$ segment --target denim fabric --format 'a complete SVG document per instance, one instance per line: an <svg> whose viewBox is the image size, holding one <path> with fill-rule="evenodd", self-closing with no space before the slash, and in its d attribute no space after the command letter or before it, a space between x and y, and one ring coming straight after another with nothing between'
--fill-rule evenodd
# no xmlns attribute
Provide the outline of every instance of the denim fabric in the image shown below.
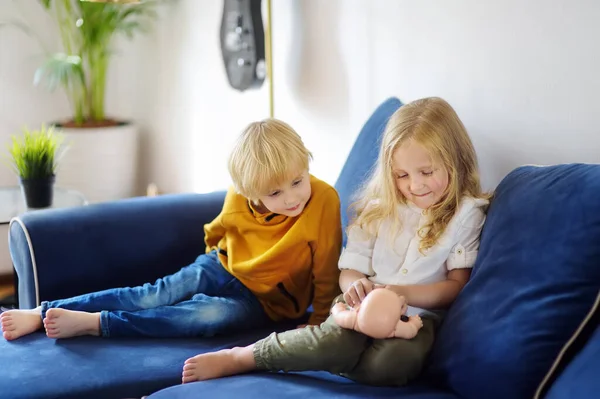
<svg viewBox="0 0 600 399"><path fill-rule="evenodd" d="M159 337L184 337L207 336L263 326L269 321L256 297L238 280L226 271L219 262L216 253L201 254L195 262L173 274L157 280L154 284L147 283L141 286L111 289L61 300L42 302L42 317L45 317L46 311L51 308L62 308L72 310L90 312L100 312L102 337L129 337L136 336Z"/></svg>

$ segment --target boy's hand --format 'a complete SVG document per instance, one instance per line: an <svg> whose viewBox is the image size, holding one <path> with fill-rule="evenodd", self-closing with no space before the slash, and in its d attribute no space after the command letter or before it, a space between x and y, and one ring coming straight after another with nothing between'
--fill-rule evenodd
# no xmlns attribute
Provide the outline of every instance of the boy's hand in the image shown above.
<svg viewBox="0 0 600 399"><path fill-rule="evenodd" d="M374 285L367 277L356 280L352 285L351 284L343 295L344 300L349 306L353 307L359 305L363 301L367 294L371 292L374 288Z"/></svg>

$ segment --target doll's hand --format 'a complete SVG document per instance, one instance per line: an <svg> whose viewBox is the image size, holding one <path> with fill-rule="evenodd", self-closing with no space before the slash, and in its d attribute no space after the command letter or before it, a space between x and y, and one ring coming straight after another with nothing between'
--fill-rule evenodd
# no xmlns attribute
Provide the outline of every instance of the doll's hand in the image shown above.
<svg viewBox="0 0 600 399"><path fill-rule="evenodd" d="M360 304L368 294L374 289L374 285L369 279L365 278L360 279L355 281L346 291L343 296L344 300L349 306L354 307Z"/></svg>
<svg viewBox="0 0 600 399"><path fill-rule="evenodd" d="M408 318L408 322L406 323L410 323L414 326L415 326L417 331L423 327L423 322L419 315L413 315Z"/></svg>

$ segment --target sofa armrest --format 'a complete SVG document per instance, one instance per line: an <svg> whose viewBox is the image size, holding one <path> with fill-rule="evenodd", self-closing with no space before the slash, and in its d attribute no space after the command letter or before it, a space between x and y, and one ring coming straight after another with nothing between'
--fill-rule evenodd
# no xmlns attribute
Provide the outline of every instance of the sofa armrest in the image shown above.
<svg viewBox="0 0 600 399"><path fill-rule="evenodd" d="M73 208L43 210L30 212L12 220L9 229L9 245L10 253L18 278L19 308L33 308L43 301L64 298L114 287L139 285L169 274L190 263L205 250L203 225L216 217L222 208L225 192L217 192L208 194L176 194L153 197L140 197Z"/></svg>

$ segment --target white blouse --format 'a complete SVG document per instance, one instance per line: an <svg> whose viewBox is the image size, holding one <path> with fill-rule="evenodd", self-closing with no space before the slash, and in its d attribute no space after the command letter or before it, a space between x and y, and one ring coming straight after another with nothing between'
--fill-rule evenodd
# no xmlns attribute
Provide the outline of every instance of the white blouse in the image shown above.
<svg viewBox="0 0 600 399"><path fill-rule="evenodd" d="M437 244L422 253L419 250L420 239L418 235L419 230L428 221L425 212L413 204L400 205L401 230L395 236L390 233L391 221L382 221L376 237L371 237L359 227L353 226L348 233L348 241L339 261L339 268L355 270L367 276L374 283L388 285L430 284L446 280L448 270L460 268L472 268L478 253L480 235L485 219L484 207L488 204L487 200L464 197L457 212L448 225ZM430 313L422 309L409 307L408 315Z"/></svg>

